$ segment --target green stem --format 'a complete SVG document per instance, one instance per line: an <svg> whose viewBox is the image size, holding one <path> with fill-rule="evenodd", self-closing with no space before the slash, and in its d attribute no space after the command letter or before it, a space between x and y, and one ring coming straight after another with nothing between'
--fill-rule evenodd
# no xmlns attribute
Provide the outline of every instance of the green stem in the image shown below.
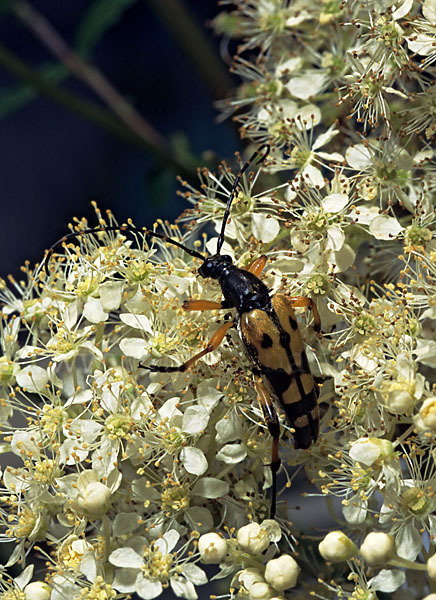
<svg viewBox="0 0 436 600"><path fill-rule="evenodd" d="M387 563L391 566L398 567L415 570L427 571L427 564L419 563L412 561L400 557L396 557L392 559Z"/></svg>
<svg viewBox="0 0 436 600"><path fill-rule="evenodd" d="M129 129L107 111L94 103L80 99L79 97L54 85L36 71L28 66L6 48L0 45L0 65L16 77L32 87L39 93L99 126L119 138L123 139L148 153L152 152L182 176L188 178L193 176L194 169L180 162L175 156L141 137Z"/></svg>
<svg viewBox="0 0 436 600"><path fill-rule="evenodd" d="M233 88L232 80L208 38L200 28L182 0L148 0L149 5L174 38L185 55L189 57L194 67L210 91L214 99L223 99Z"/></svg>

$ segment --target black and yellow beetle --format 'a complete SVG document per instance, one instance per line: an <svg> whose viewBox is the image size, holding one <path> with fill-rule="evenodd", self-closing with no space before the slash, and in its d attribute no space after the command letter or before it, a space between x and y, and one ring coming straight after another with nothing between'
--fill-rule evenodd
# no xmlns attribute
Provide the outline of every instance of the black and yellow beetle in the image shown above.
<svg viewBox="0 0 436 600"><path fill-rule="evenodd" d="M94 228L68 234L51 247L45 259L58 246L70 238L106 231L128 231L156 238L180 248L193 257L203 261L197 272L202 277L218 280L224 299L220 302L205 300L188 300L182 305L185 311L199 311L236 308L236 316L221 326L210 339L206 348L179 366L143 366L152 372L182 372L192 367L200 358L217 349L231 327L237 327L247 356L251 364L258 398L268 429L273 439L271 465L272 476L271 519L275 514L277 473L280 467L279 448L280 426L272 397L285 413L292 430L296 448L306 449L317 439L319 432L318 390L309 367L303 341L294 312L294 307L310 307L313 312L315 330L320 331L320 322L318 312L312 300L303 296L293 297L277 294L273 295L259 277L268 259L263 254L245 269L234 266L231 256L221 254L228 219L237 188L243 174L253 162L265 160L270 150L269 144L263 144L242 167L234 182L227 203L217 244L216 254L207 257L160 233L127 225Z"/></svg>

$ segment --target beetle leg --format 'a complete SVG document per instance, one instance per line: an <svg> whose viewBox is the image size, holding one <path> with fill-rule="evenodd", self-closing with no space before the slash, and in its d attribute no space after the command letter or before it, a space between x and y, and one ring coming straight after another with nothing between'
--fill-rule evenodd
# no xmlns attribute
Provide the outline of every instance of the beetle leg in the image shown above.
<svg viewBox="0 0 436 600"><path fill-rule="evenodd" d="M312 312L314 320L314 329L318 334L321 330L321 322L318 310L315 303L311 298L303 296L295 296L291 297L287 297L290 301L293 307L305 307L309 308Z"/></svg>
<svg viewBox="0 0 436 600"><path fill-rule="evenodd" d="M272 438L272 453L270 466L272 475L272 482L271 501L270 518L273 519L276 511L277 481L277 473L280 467L281 463L279 456L279 448L280 426L277 415L269 394L260 376L255 375L255 387L258 394L258 401L263 413L264 418Z"/></svg>
<svg viewBox="0 0 436 600"><path fill-rule="evenodd" d="M180 366L168 366L151 365L149 366L141 365L141 367L154 372L183 372L189 369L201 358L207 354L215 350L223 340L229 329L234 325L234 320L229 322L225 323L214 333L205 349L192 357Z"/></svg>
<svg viewBox="0 0 436 600"><path fill-rule="evenodd" d="M231 308L230 304L226 301L219 302L207 300L199 299L201 300L188 300L183 303L182 308L187 311L195 311L218 310L222 309Z"/></svg>

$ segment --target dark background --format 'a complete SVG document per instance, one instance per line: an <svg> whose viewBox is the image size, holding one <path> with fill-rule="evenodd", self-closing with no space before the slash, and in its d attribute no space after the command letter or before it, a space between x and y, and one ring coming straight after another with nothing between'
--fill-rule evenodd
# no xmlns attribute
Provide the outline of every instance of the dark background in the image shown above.
<svg viewBox="0 0 436 600"><path fill-rule="evenodd" d="M27 258L32 263L40 261L44 250L67 231L67 224L73 216L87 216L91 225L96 224L90 202L96 199L101 209L110 208L121 223L131 216L137 226L150 226L157 217L173 219L188 205L176 193L176 173L152 156L48 99L41 96L24 105L3 111L0 97L1 137L0 184L1 194L0 277L10 273L19 275L19 267ZM89 59L159 132L166 137L181 136L200 166L207 159L230 157L241 145L231 121L216 124L217 110L213 107L214 95L172 36L157 17L146 0L141 0L131 5L116 24L112 26L94 48ZM28 65L35 67L47 61L57 62L52 55L23 23L12 12L0 12L0 42ZM36 0L30 4L42 13L69 44L74 46L74 37L83 14L94 2L83 0L62 3L57 0ZM182 0L219 55L221 42L206 23L219 12L216 0ZM74 75L61 82L62 87L103 106L102 102ZM24 84L0 65L0 95Z"/></svg>

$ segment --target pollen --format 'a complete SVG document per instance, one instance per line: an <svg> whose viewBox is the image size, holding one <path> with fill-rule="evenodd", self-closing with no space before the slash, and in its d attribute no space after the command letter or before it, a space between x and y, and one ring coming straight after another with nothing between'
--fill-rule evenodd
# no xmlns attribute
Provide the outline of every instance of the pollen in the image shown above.
<svg viewBox="0 0 436 600"><path fill-rule="evenodd" d="M162 583L166 583L170 578L172 574L172 569L174 562L174 556L171 554L164 554L159 550L155 550L152 545L150 548L146 548L143 553L144 563L142 570L144 577L160 581Z"/></svg>
<svg viewBox="0 0 436 600"><path fill-rule="evenodd" d="M163 484L163 489L161 493L161 499L162 509L171 513L176 513L189 507L189 486L186 484L182 484L179 482L174 481L169 474Z"/></svg>

